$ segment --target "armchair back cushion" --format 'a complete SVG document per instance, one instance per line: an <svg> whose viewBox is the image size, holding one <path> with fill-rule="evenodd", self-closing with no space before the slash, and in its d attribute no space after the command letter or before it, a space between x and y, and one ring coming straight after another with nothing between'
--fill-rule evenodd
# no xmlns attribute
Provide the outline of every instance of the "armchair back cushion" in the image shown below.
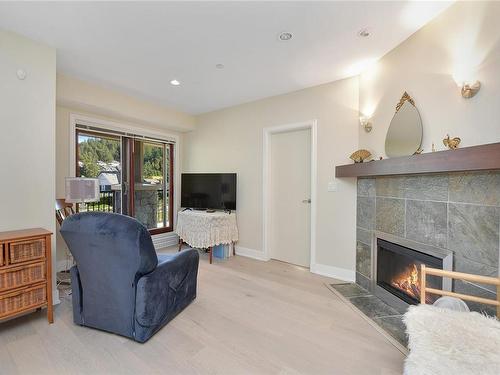
<svg viewBox="0 0 500 375"><path fill-rule="evenodd" d="M134 326L136 291L136 285L142 275L150 273L156 268L158 261L150 235L146 228L136 220L124 215L96 212L88 212L72 215L63 221L61 233L75 259L78 269L74 271L79 277L79 289L74 297L80 299L74 306L82 311L74 311L74 317L79 316L81 324L131 337L134 335Z"/></svg>

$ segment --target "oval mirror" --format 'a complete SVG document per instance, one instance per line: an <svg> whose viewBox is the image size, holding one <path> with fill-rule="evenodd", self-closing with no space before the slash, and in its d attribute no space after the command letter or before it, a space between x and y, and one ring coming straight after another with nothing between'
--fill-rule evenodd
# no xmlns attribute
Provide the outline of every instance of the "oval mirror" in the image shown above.
<svg viewBox="0 0 500 375"><path fill-rule="evenodd" d="M423 130L420 115L417 108L415 107L413 99L405 92L400 101L396 107L396 112L392 119L386 136L385 147L385 152L388 157L395 157L412 155L419 151L421 146Z"/></svg>

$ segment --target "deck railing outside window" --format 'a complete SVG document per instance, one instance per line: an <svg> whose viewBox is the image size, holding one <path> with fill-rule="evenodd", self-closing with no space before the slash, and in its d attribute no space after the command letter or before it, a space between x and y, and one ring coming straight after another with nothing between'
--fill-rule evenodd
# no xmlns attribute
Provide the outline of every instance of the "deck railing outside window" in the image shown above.
<svg viewBox="0 0 500 375"><path fill-rule="evenodd" d="M99 201L80 204L79 208L79 212L90 212L94 211L101 212L108 212L121 213L121 190L111 189L105 186L101 186ZM164 194L163 190L158 190L157 205L157 227L163 227L165 214L164 205Z"/></svg>
<svg viewBox="0 0 500 375"><path fill-rule="evenodd" d="M80 212L89 211L112 212L119 212L120 208L115 206L118 200L115 197L116 194L120 194L120 191L114 191L110 189L108 190L103 190L101 186L100 196L100 200L96 202L92 202L86 203L80 206Z"/></svg>

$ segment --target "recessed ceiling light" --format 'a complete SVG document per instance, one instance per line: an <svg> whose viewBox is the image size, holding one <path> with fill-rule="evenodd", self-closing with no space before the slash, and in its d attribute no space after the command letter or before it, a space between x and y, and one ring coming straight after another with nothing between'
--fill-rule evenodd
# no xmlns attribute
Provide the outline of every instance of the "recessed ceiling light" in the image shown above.
<svg viewBox="0 0 500 375"><path fill-rule="evenodd" d="M358 36L364 38L368 37L369 35L370 37L370 33L368 29L365 28L358 31Z"/></svg>
<svg viewBox="0 0 500 375"><path fill-rule="evenodd" d="M224 68L224 64L218 63L220 64L216 64L215 67L218 69L223 69Z"/></svg>
<svg viewBox="0 0 500 375"><path fill-rule="evenodd" d="M174 86L178 86L180 85L180 81L179 81L175 79L174 79L170 81L170 84Z"/></svg>
<svg viewBox="0 0 500 375"><path fill-rule="evenodd" d="M281 32L278 37L279 40L282 41L288 41L292 39L293 35L291 32Z"/></svg>

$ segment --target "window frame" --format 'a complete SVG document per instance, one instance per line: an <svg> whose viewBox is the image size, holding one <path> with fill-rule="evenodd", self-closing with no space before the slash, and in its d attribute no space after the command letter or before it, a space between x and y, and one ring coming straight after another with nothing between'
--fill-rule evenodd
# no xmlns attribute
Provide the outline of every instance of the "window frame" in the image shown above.
<svg viewBox="0 0 500 375"><path fill-rule="evenodd" d="M148 229L151 235L158 234L170 232L173 232L174 225L173 220L173 212L174 208L173 204L174 200L174 168L173 169L174 161L174 144L169 144L169 159L170 161L168 167L169 182L168 193L168 205L165 204L166 190L166 177L164 174L164 180L163 184L164 188L164 214L165 216L165 211L168 207L168 221L169 225L160 228ZM166 152L167 144L163 144L164 152L164 165L166 165ZM166 167L164 173L166 175Z"/></svg>
<svg viewBox="0 0 500 375"><path fill-rule="evenodd" d="M164 227L148 229L151 235L167 233L173 232L174 228L174 217L173 213L174 209L175 191L174 189L175 171L174 165L175 161L175 153L174 149L178 143L170 142L157 142L163 145L164 153L164 165L166 165L166 149L168 144L169 154L169 158L168 173L169 177L168 196L168 206L165 201L166 185L166 174L167 168L165 168L163 181L164 201L163 211L168 210L168 221L169 225ZM80 121L73 121L74 139L74 151L73 155L74 165L74 174L78 178L81 174L79 163L79 149L78 136L83 135L119 140L120 144L120 161L123 170L123 140L125 139L128 143L129 160L133 161L135 154L134 138L121 135L110 134L106 132L106 128L102 127L103 132L80 129L75 126L81 123ZM134 202L135 187L134 179L130 178L128 183L129 199L129 211L126 215L134 218L135 211ZM131 162L127 172L134 177L134 163ZM156 143L154 141L143 139L144 142ZM122 190L122 212L123 210L123 188ZM122 187L127 182L121 181Z"/></svg>

